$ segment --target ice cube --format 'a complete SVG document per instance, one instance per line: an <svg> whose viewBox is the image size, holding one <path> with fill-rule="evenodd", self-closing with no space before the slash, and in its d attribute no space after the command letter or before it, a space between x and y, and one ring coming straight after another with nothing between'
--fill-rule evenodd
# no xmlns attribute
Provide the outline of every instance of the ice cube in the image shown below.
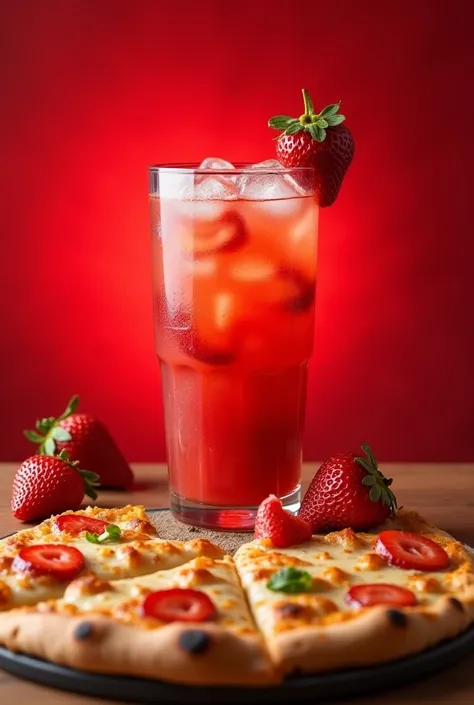
<svg viewBox="0 0 474 705"><path fill-rule="evenodd" d="M270 159L250 166L249 169L257 171L262 169L262 174L250 173L245 173L240 176L238 180L239 194L241 198L252 200L266 200L289 199L303 195L302 189L289 173L274 173L285 169L279 161ZM268 169L268 173L264 172Z"/></svg>
<svg viewBox="0 0 474 705"><path fill-rule="evenodd" d="M195 197L204 200L232 200L238 198L238 191L236 183L236 177L228 174L215 174L209 175L197 173L195 181ZM201 163L199 168L203 169L222 170L235 170L235 167L229 162L220 158L208 157Z"/></svg>
<svg viewBox="0 0 474 705"><path fill-rule="evenodd" d="M248 169L259 170L268 170L270 173L263 173L258 178L253 174L245 174L240 177L239 182L239 192L241 197L245 199L266 200L286 199L304 195L310 195L293 177L290 173L285 172L277 175L273 172L284 170L284 166L276 159L270 159L251 165Z"/></svg>
<svg viewBox="0 0 474 705"><path fill-rule="evenodd" d="M255 169L284 169L283 165L276 159L270 159L254 164L249 167Z"/></svg>
<svg viewBox="0 0 474 705"><path fill-rule="evenodd" d="M235 169L232 163L222 159L213 157L208 157L201 162L199 168L204 169Z"/></svg>
<svg viewBox="0 0 474 705"><path fill-rule="evenodd" d="M161 199L192 199L194 192L194 182L193 173L182 173L177 170L176 172L170 171L164 171L160 174L159 181L159 194Z"/></svg>
<svg viewBox="0 0 474 705"><path fill-rule="evenodd" d="M194 194L196 199L203 200L234 200L238 198L238 191L235 178L223 176L211 175L205 177L196 184Z"/></svg>

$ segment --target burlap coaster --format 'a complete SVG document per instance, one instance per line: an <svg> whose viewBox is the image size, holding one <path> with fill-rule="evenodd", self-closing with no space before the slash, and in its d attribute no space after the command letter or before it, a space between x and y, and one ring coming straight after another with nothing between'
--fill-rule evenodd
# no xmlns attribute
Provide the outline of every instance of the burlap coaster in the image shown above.
<svg viewBox="0 0 474 705"><path fill-rule="evenodd" d="M198 537L207 539L218 545L229 554L233 555L242 544L247 543L253 539L253 532L237 532L237 533L204 529L195 527L181 523L174 518L169 510L148 510L148 514L156 527L160 538L168 540L188 541Z"/></svg>

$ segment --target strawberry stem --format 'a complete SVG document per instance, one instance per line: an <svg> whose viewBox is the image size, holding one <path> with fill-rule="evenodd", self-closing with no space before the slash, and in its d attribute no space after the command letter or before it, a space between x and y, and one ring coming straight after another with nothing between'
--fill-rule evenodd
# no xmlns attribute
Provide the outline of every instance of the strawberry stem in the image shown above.
<svg viewBox="0 0 474 705"><path fill-rule="evenodd" d="M84 493L92 499L94 500L97 498L97 494L95 490L100 484L99 477L97 474L90 471L81 469L78 466L80 461L72 461L64 448L56 457L64 462L80 474L84 484Z"/></svg>
<svg viewBox="0 0 474 705"><path fill-rule="evenodd" d="M327 135L327 130L338 126L345 120L345 116L339 113L340 102L328 105L318 113L315 112L312 100L307 89L302 89L305 112L296 119L286 115L278 115L271 118L268 122L269 127L283 132L275 139L279 139L285 135L292 135L304 131L310 134L312 138L319 142L323 142Z"/></svg>
<svg viewBox="0 0 474 705"><path fill-rule="evenodd" d="M303 113L307 116L311 116L314 112L314 109L312 101L307 89L303 88L302 91L304 103L305 113Z"/></svg>
<svg viewBox="0 0 474 705"><path fill-rule="evenodd" d="M60 427L59 423L67 418L76 411L80 400L78 395L74 395L70 400L64 412L58 417L47 417L42 419L38 419L36 423L36 430L32 430L24 431L25 437L32 442L39 444L36 454L43 455L54 455L56 451L56 443L67 442L71 440L71 434L67 430Z"/></svg>
<svg viewBox="0 0 474 705"><path fill-rule="evenodd" d="M392 479L384 476L378 468L378 464L376 459L369 444L364 443L360 446L366 457L356 457L355 460L367 473L362 479L362 484L369 488L369 496L372 502L376 502L380 501L389 508L391 514L394 515L397 510L397 501L395 495L389 487L392 483Z"/></svg>

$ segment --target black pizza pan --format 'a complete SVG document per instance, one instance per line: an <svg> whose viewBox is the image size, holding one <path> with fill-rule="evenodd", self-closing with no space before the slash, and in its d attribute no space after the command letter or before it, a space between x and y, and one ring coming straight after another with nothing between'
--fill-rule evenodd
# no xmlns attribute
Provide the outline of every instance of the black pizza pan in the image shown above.
<svg viewBox="0 0 474 705"><path fill-rule="evenodd" d="M474 652L474 626L452 640L446 641L431 649L418 654L382 665L317 675L308 675L289 678L278 686L251 688L188 686L136 678L87 673L61 666L23 654L16 654L0 647L0 667L14 675L50 687L75 693L142 705L148 704L163 705L240 705L254 703L274 705L293 702L304 703L322 703L339 699L357 697L400 687L434 674L453 665Z"/></svg>

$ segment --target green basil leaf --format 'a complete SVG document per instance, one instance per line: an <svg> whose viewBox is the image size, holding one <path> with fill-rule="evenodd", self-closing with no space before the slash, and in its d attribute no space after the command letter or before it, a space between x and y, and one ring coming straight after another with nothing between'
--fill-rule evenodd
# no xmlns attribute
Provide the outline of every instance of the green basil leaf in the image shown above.
<svg viewBox="0 0 474 705"><path fill-rule="evenodd" d="M313 580L311 575L306 571L292 567L288 567L280 570L271 577L266 586L270 590L276 592L281 592L293 594L312 591L313 587Z"/></svg>
<svg viewBox="0 0 474 705"><path fill-rule="evenodd" d="M108 535L108 539L104 539L104 541L106 540L115 541L119 541L120 539L121 533L121 529L117 525L111 524L106 527L105 531Z"/></svg>
<svg viewBox="0 0 474 705"><path fill-rule="evenodd" d="M99 535L90 532L86 532L85 536L87 540L88 541L95 544L99 544L100 543L99 539Z"/></svg>

